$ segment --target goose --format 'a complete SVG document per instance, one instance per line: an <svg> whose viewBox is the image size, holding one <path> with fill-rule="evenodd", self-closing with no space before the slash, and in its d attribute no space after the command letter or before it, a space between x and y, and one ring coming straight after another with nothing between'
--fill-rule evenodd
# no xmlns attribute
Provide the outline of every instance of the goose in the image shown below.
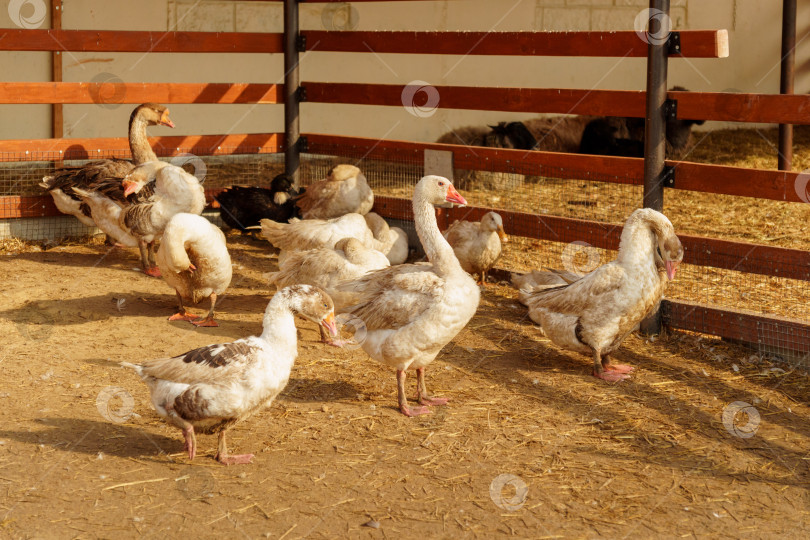
<svg viewBox="0 0 810 540"><path fill-rule="evenodd" d="M179 309L169 320L186 320L199 327L215 327L219 324L214 319L214 310L218 296L226 290L232 279L232 264L226 245L225 235L219 228L201 216L187 213L179 213L171 217L164 230L156 262L164 279L176 292ZM210 308L206 317L201 319L186 311L184 301L196 304L204 298L210 298Z"/></svg>
<svg viewBox="0 0 810 540"><path fill-rule="evenodd" d="M327 220L308 219L302 220L292 218L289 223L285 224L266 219L260 221L261 235L275 247L281 250L279 254L279 264L283 263L288 254L295 251L304 251L324 247L333 248L340 239L352 237L360 240L364 246L380 251L384 251L384 244L375 239L363 216L354 212L340 217Z"/></svg>
<svg viewBox="0 0 810 540"><path fill-rule="evenodd" d="M275 284L278 288L298 284L305 284L318 286L326 290L335 303L337 312L350 303L351 294L337 291L336 286L343 281L359 278L370 271L390 267L389 259L381 252L367 248L357 239L349 237L339 240L333 248L324 247L312 250L291 252L279 265L279 271L268 274L269 284ZM321 329L321 338L324 343L340 347L345 342L329 339Z"/></svg>
<svg viewBox="0 0 810 540"><path fill-rule="evenodd" d="M350 213L367 214L373 206L374 195L359 167L347 164L341 164L332 168L328 173L327 177L306 187L306 191L296 202L304 219L326 219L335 218Z"/></svg>
<svg viewBox="0 0 810 540"><path fill-rule="evenodd" d="M609 356L618 348L627 335L637 329L640 323L660 302L668 282L674 279L679 264L683 257L683 248L670 221L663 214L651 209L638 209L629 216L622 232L617 259L571 282L557 285L540 285L533 290L522 290L531 318L540 325L548 338L560 347L592 356L594 363L594 376L610 382L616 382L627 378L632 370L630 366L611 364Z"/></svg>
<svg viewBox="0 0 810 540"><path fill-rule="evenodd" d="M161 105L153 103L145 103L135 108L131 114L129 122L129 144L133 160L112 158L93 161L81 166L60 168L53 175L44 177L39 185L50 193L56 206L61 212L75 216L86 226L95 227L96 223L91 215L89 207L73 188L78 188L84 192L96 190L100 182L113 178L122 178L137 165L158 159L147 140L146 127L160 124L174 129L175 125L169 117L169 109Z"/></svg>
<svg viewBox="0 0 810 540"><path fill-rule="evenodd" d="M161 358L138 364L123 362L122 366L133 369L147 385L155 411L166 421L182 430L189 459L194 459L196 452L196 433L218 434L218 448L215 459L225 465L251 463L253 454L232 455L228 452L226 436L229 429L263 408L268 407L287 384L297 353L296 315L325 327L333 335L337 334L332 301L326 293L317 287L299 285L282 289L273 296L264 313L262 334L226 343L204 346L170 358Z"/></svg>
<svg viewBox="0 0 810 540"><path fill-rule="evenodd" d="M494 212L489 212L483 216L479 224L468 221L456 221L444 232L444 236L452 247L463 269L474 275L479 273L480 277L479 285L486 286L486 274L494 265L501 253L501 242L508 242L508 237L505 233L501 216Z"/></svg>
<svg viewBox="0 0 810 540"><path fill-rule="evenodd" d="M206 203L204 191L197 178L179 167L160 161L151 161L136 167L122 181L125 197L135 192L144 184L154 179L154 194L148 200L127 206L122 211L119 218L120 227L136 238L141 254L142 264L147 267L145 274L156 277L160 277L160 271L153 259L147 260L152 248L153 241L162 235L164 228L173 215L181 212L201 215Z"/></svg>
<svg viewBox="0 0 810 540"><path fill-rule="evenodd" d="M440 176L430 175L422 178L414 188L413 207L416 231L431 264L404 264L370 272L361 278L338 285L339 290L357 293L358 302L344 311L359 318L365 325L366 335L360 346L370 357L397 370L398 406L402 413L409 417L431 412L428 405L445 405L449 399L430 396L426 388L424 371L445 345L459 333L474 315L479 304L480 292L475 282L462 268L452 249L439 230L433 205L451 203L466 204L465 200L455 189L449 180ZM406 369L416 369L418 407L409 407L405 394Z"/></svg>
<svg viewBox="0 0 810 540"><path fill-rule="evenodd" d="M244 232L249 232L247 227L259 225L261 219L268 219L286 224L291 217L299 217L294 198L301 194L294 187L292 180L285 174L279 174L272 180L270 189L254 186L231 186L215 196L215 200L212 206L219 207L222 220L229 226Z"/></svg>
<svg viewBox="0 0 810 540"><path fill-rule="evenodd" d="M369 228L372 232L374 238L382 243L380 250L385 253L391 265L404 263L408 256L409 251L407 234L400 228L396 227L389 227L388 223L378 214L374 212L368 212L364 217Z"/></svg>

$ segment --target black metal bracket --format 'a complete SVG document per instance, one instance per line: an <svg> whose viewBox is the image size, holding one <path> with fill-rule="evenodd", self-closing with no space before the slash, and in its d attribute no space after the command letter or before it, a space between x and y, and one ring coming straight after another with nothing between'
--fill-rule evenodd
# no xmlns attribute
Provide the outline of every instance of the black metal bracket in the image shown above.
<svg viewBox="0 0 810 540"><path fill-rule="evenodd" d="M680 32L670 32L666 43L668 55L677 55L681 54L681 39Z"/></svg>
<svg viewBox="0 0 810 540"><path fill-rule="evenodd" d="M300 152L304 153L308 152L309 148L308 143L308 138L305 136L299 136L297 147L298 146L299 153Z"/></svg>
<svg viewBox="0 0 810 540"><path fill-rule="evenodd" d="M659 183L664 187L675 188L675 168L671 166L665 166L659 178Z"/></svg>
<svg viewBox="0 0 810 540"><path fill-rule="evenodd" d="M677 119L677 100L673 99L666 99L664 103L664 111L666 120L668 121Z"/></svg>
<svg viewBox="0 0 810 540"><path fill-rule="evenodd" d="M305 86L299 86L297 90L296 95L298 102L306 102L307 100L307 91Z"/></svg>
<svg viewBox="0 0 810 540"><path fill-rule="evenodd" d="M296 38L296 50L299 52L306 52L307 40L305 35L299 34Z"/></svg>

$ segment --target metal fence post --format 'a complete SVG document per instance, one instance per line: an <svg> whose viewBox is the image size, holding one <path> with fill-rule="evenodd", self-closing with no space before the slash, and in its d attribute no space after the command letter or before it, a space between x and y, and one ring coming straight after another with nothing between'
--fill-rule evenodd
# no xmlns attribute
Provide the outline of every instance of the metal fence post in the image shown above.
<svg viewBox="0 0 810 540"><path fill-rule="evenodd" d="M668 34L665 25L669 25L670 0L651 0L648 35L647 79L644 154L645 152L644 173L643 207L663 211L664 188L663 183L663 175L665 163L666 139L666 115L665 104L667 96ZM642 333L647 335L660 333L662 323L660 308L641 323L640 328Z"/></svg>
<svg viewBox="0 0 810 540"><path fill-rule="evenodd" d="M794 88L794 75L796 34L797 0L783 0L782 29L780 94L793 94ZM793 124L780 124L779 129L778 156L778 169L789 171L792 167Z"/></svg>
<svg viewBox="0 0 810 540"><path fill-rule="evenodd" d="M284 82L285 130L285 172L293 181L296 188L300 187L300 149L300 101L299 86L300 86L298 45L299 41L299 21L298 0L284 0L284 67L285 71Z"/></svg>

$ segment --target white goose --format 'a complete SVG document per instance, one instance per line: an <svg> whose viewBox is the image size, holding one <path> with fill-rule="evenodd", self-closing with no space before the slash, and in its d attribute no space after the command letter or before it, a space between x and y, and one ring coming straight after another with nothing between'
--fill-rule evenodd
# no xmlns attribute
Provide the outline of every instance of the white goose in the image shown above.
<svg viewBox="0 0 810 540"><path fill-rule="evenodd" d="M501 255L502 243L508 242L508 237L505 233L501 216L494 212L487 212L479 223L461 220L455 222L444 232L444 236L452 247L462 267L466 271L474 275L480 275L479 285L486 286L486 275Z"/></svg>
<svg viewBox="0 0 810 540"><path fill-rule="evenodd" d="M196 456L196 433L218 433L218 450L215 459L226 465L250 463L253 454L229 455L226 442L226 433L232 426L271 404L273 400L287 384L293 364L297 356L297 334L294 316L300 316L323 326L333 335L337 333L332 302L328 295L316 286L294 286L283 289L274 295L265 310L262 336L253 336L228 343L205 346L174 357L152 360L140 365L123 362L123 366L132 368L146 383L151 395L151 401L160 416L183 431L186 450L191 460Z"/></svg>
<svg viewBox="0 0 810 540"><path fill-rule="evenodd" d="M124 207L119 218L121 228L136 238L143 258L155 239L160 238L167 223L177 213L201 214L206 204L204 191L197 178L179 167L160 161L151 161L137 167L122 180L125 197L135 192L154 178L154 194L147 200ZM152 260L145 274L160 277L160 272Z"/></svg>
<svg viewBox="0 0 810 540"><path fill-rule="evenodd" d="M361 347L373 358L397 369L399 411L408 416L430 413L427 407L409 407L405 393L406 369L415 368L417 372L417 399L420 405L444 405L448 399L432 397L427 391L424 379L424 370L436 357L443 347L457 335L474 315L478 306L480 293L476 283L461 267L452 249L439 231L433 205L449 202L461 204L467 203L447 179L439 176L426 176L417 183L414 193L413 206L416 230L431 264L406 264L371 272L362 278L339 285L338 289L357 293L360 301L346 310L362 320L368 330Z"/></svg>
<svg viewBox="0 0 810 540"><path fill-rule="evenodd" d="M176 292L179 311L168 320L186 320L199 327L215 327L219 324L214 319L214 310L218 296L226 290L232 279L232 264L226 245L225 235L219 228L204 218L194 214L180 213L173 216L166 225L157 255L157 264L164 279ZM184 301L196 304L204 298L210 298L210 310L203 320L185 310Z"/></svg>
<svg viewBox="0 0 810 540"><path fill-rule="evenodd" d="M662 214L650 209L640 209L633 212L626 222L622 233L617 259L570 283L558 285L539 285L530 291L525 289L520 292L528 307L531 318L541 325L547 337L558 346L593 356L594 376L612 382L623 380L633 368L629 366L611 364L609 356L621 343L660 302L668 281L674 279L678 265L683 257L683 248L670 221Z"/></svg>
<svg viewBox="0 0 810 540"><path fill-rule="evenodd" d="M397 238L389 238L387 242L382 242L376 239L363 216L356 213L351 213L340 217L328 220L307 219L303 220L292 219L289 223L280 223L266 219L261 220L261 235L282 252L278 255L280 265L291 252L323 248L334 248L337 242L345 238L354 238L360 241L365 247L386 253L390 250Z"/></svg>
<svg viewBox="0 0 810 540"><path fill-rule="evenodd" d="M374 212L368 212L364 217L369 228L372 232L375 239L382 243L380 251L386 254L388 259L391 264L400 264L404 263L408 255L408 239L407 235L401 228L395 227L389 227L388 223L378 214Z"/></svg>

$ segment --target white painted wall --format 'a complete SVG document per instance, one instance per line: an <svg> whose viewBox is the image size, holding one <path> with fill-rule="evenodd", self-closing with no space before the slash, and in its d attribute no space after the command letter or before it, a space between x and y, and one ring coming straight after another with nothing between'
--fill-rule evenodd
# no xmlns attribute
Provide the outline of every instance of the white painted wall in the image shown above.
<svg viewBox="0 0 810 540"><path fill-rule="evenodd" d="M318 53L308 53L302 59L302 80L404 84L417 79L436 85L459 85L620 89L644 89L645 59L578 58L526 58ZM636 14L648 4L647 0L439 0L422 2L333 4L301 4L302 27L308 30L336 26L365 30L476 30L480 31L585 30L632 30ZM729 29L731 57L724 59L676 59L670 62L670 81L698 91L778 92L781 21L781 0L673 0L672 17L676 29ZM281 3L200 0L64 0L64 29L231 31L282 31ZM64 81L84 81L113 76L128 82L282 82L282 55L94 53L65 53ZM428 118L417 118L402 108L304 104L302 119L304 131L416 140L433 140L452 127L531 117L525 114L440 110ZM177 129L153 128L151 134L198 134L282 131L283 107L275 105L171 105ZM65 137L123 136L131 106L67 105L65 109ZM0 106L0 139L50 137L50 106ZM0 53L0 81L50 81L50 53ZM801 2L799 15L796 92L810 92L810 39L802 40L810 31L810 3ZM16 27L7 10L0 10L0 27ZM48 16L40 27L48 27Z"/></svg>

